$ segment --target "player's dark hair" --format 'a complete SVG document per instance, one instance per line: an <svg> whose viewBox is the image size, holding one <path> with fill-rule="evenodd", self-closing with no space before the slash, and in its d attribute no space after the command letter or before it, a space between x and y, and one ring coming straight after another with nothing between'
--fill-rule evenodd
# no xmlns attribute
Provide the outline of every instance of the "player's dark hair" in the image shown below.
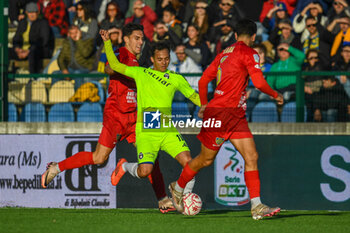
<svg viewBox="0 0 350 233"><path fill-rule="evenodd" d="M159 51L165 49L167 49L169 52L170 54L170 48L169 43L161 41L162 42L157 42L152 44L151 53L152 57L154 57L155 53L155 51Z"/></svg>
<svg viewBox="0 0 350 233"><path fill-rule="evenodd" d="M249 19L243 19L238 21L235 27L235 31L237 34L237 36L244 35L253 36L257 31L257 26L255 22Z"/></svg>
<svg viewBox="0 0 350 233"><path fill-rule="evenodd" d="M143 32L143 28L144 29L142 25L133 23L129 23L125 25L122 30L123 36L130 36L133 32L134 31L139 31L139 30Z"/></svg>

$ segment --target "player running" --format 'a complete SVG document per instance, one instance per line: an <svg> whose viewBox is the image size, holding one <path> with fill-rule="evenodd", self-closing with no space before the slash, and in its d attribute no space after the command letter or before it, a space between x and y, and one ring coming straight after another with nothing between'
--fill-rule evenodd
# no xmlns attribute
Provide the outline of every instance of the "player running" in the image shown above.
<svg viewBox="0 0 350 233"><path fill-rule="evenodd" d="M249 193L251 201L251 211L253 219L261 219L266 216L272 216L279 212L280 208L271 208L261 203L260 198L260 182L257 162L258 156L252 134L251 133L245 116L246 106L246 88L248 81L248 73L251 77L255 87L274 98L278 104L283 104L283 97L269 86L263 77L259 64L259 57L255 50L249 47L255 40L257 28L255 23L250 20L246 19L238 22L236 26L236 36L237 42L220 53L205 71L199 82L199 93L202 106L198 114L204 121L208 119L213 118L222 122L222 127L220 130L214 129L202 128L197 138L201 141L201 150L200 154L189 162L184 168L178 180L170 184L169 188L171 192L174 205L178 211L183 212L183 205L182 200L184 188L189 181L192 180L201 168L211 165L224 141L229 140L241 154L245 161L245 180ZM216 78L217 86L214 97L207 105L207 86L210 81Z"/></svg>
<svg viewBox="0 0 350 233"><path fill-rule="evenodd" d="M108 96L104 110L103 126L95 152L80 152L58 163L54 162L49 163L47 170L43 173L41 183L44 188L61 172L67 170L81 167L86 165L103 164L108 158L116 143L125 139L130 143L135 144L135 129L137 113L136 112L136 86L134 80L115 72L107 66L105 70L110 76L110 83L108 89ZM126 24L123 29L123 38L125 42L125 46L116 50L116 54L119 58L121 62L130 66L138 66L136 55L141 54L141 49L144 39L143 26L136 24ZM165 187L162 174L160 170L158 160L155 163L155 168L149 178L158 200L159 209L163 213L173 210L175 210L165 191Z"/></svg>
<svg viewBox="0 0 350 233"><path fill-rule="evenodd" d="M107 57L111 68L118 72L134 79L138 90L137 107L136 139L137 145L138 163L128 163L125 159L121 159L118 163L114 173L111 175L117 184L126 171L133 176L139 178L147 177L152 171L159 150L163 150L177 160L183 168L191 158L190 151L186 143L174 126L167 128L162 124L162 120L168 122L171 115L171 106L175 91L179 90L182 94L191 100L195 104L200 106L199 95L190 86L184 77L176 73L167 70L170 58L170 51L168 45L164 43L157 43L152 49L152 55L151 60L154 64L154 68L133 67L121 64L113 53L111 42L107 31L101 29L100 34L104 41ZM186 186L184 193L191 192L194 184L194 178Z"/></svg>

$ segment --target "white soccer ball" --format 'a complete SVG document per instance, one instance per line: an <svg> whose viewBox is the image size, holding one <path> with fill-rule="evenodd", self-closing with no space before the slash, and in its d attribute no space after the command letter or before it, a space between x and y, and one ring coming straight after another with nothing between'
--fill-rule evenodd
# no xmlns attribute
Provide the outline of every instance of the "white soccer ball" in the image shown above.
<svg viewBox="0 0 350 233"><path fill-rule="evenodd" d="M184 215L188 215L192 216L198 214L200 211L202 207L202 201L200 197L197 194L193 193L187 193L183 198L184 211L183 212Z"/></svg>

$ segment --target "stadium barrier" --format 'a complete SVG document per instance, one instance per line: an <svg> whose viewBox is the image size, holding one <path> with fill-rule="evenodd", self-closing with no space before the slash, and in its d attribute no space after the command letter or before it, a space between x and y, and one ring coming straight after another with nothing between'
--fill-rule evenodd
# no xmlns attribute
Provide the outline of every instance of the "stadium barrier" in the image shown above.
<svg viewBox="0 0 350 233"><path fill-rule="evenodd" d="M83 122L26 123L20 122L0 123L0 207L11 206L65 208L157 208L157 202L148 179L136 179L126 174L116 188L110 184L110 174L114 170L117 159L123 157L132 162L137 160L136 149L125 141L120 142L105 164L97 166L90 166L61 173L47 189L40 188L40 177L49 161L60 161L79 151L90 151L95 149L102 124ZM267 204L279 206L284 209L313 210L350 210L350 123L250 123L250 127L254 135L259 156L262 200ZM194 192L199 194L204 202L204 209L249 209L247 191L242 177L244 165L238 152L229 143L225 143L218 155L215 164L202 170L197 176ZM177 179L181 171L180 164L163 152L159 152L159 159L166 186L172 181ZM200 143L196 137L199 129L188 132L181 131L191 150L192 156L196 156L200 149Z"/></svg>
<svg viewBox="0 0 350 233"><path fill-rule="evenodd" d="M11 110L7 107L5 113L8 120L18 119L18 121L29 121L33 122L38 121L71 121L72 112L67 109L73 109L73 121L79 121L79 119L88 119L77 116L80 108L84 102L98 102L102 112L107 95L108 80L106 75L101 73L90 73L88 74L9 74L9 78L6 92L8 102L15 105ZM270 72L264 73L266 77L271 76L285 76L296 80L295 91L292 91L290 98L282 107L276 106L272 100L263 96L252 87L248 87L247 114L247 119L252 122L299 122L312 121L312 104L310 99L310 95L305 98L305 78L310 76L322 79L325 76L334 76L339 77L342 75L350 76L350 72L329 71L311 72L298 72ZM180 93L176 93L174 97L174 102L182 102L183 104L178 104L172 108L179 114L191 116L191 118L196 118L197 109ZM201 74L183 74L187 79L192 87L198 91L198 84ZM51 108L56 104L70 102L72 107L63 106L57 107L55 118L49 117ZM44 105L44 113L37 112L39 108L38 106L27 107L31 109L25 112L27 103L40 103ZM95 108L89 112L94 112L93 116L88 118L89 121L100 121L100 111ZM347 104L345 98L342 109L346 116L341 121L349 120L349 115L346 110ZM213 95L215 83L211 83L209 89L209 99ZM350 96L350 82L349 80L343 85ZM322 80L318 84L318 90L322 84ZM45 117L37 117L43 114L45 114ZM18 115L17 119L14 115Z"/></svg>

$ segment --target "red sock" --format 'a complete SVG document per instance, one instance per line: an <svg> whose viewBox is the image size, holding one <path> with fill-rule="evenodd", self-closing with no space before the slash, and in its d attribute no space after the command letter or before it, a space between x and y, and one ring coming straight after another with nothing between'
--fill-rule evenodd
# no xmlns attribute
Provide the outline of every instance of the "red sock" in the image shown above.
<svg viewBox="0 0 350 233"><path fill-rule="evenodd" d="M61 172L65 170L73 169L75 168L79 168L85 165L92 165L94 164L93 159L93 153L91 152L78 152L72 156L58 163L59 168Z"/></svg>
<svg viewBox="0 0 350 233"><path fill-rule="evenodd" d="M154 167L152 172L148 177L149 180L156 195L157 199L157 200L161 200L163 198L167 196L165 189L165 185L164 183L163 176L160 170L158 159L157 159L154 164Z"/></svg>
<svg viewBox="0 0 350 233"><path fill-rule="evenodd" d="M256 197L260 197L260 184L259 171L257 170L255 171L248 171L244 173L246 186L247 186L250 198L251 199Z"/></svg>
<svg viewBox="0 0 350 233"><path fill-rule="evenodd" d="M178 184L181 188L185 188L186 184L193 179L198 172L193 171L189 166L187 162L178 180L177 181Z"/></svg>

